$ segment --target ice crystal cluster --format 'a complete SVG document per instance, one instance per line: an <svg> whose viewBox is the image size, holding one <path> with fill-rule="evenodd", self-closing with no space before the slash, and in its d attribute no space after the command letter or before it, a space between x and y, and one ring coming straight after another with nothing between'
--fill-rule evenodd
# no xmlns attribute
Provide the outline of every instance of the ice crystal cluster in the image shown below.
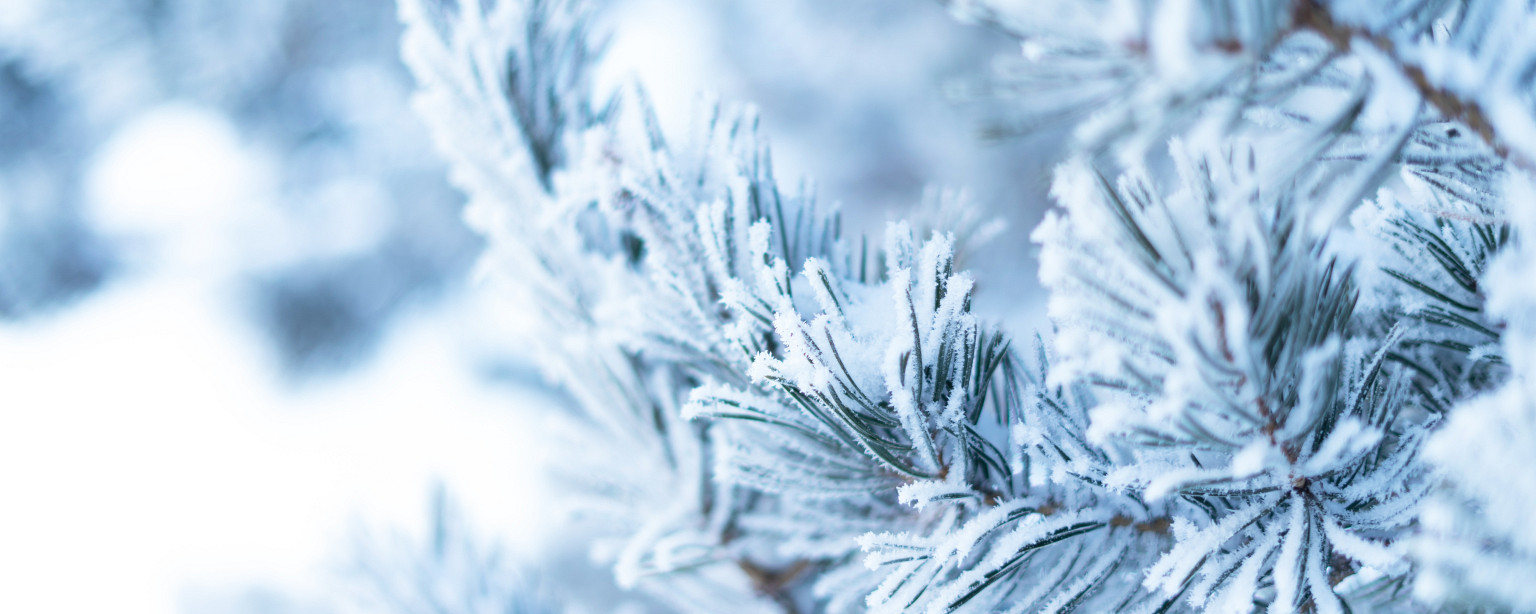
<svg viewBox="0 0 1536 614"><path fill-rule="evenodd" d="M581 482L586 514L607 520L592 550L624 586L678 611L1085 612L1368 612L1536 610L1536 379L1536 254L1523 241L1536 224L1536 5L1518 0L954 0L954 15L1014 35L1023 53L999 60L989 86L1021 128L1069 124L1050 195L1056 207L1027 239L1036 243L1051 323L1038 333L1004 330L971 311L981 280L959 269L981 226L952 195L932 194L951 225L892 223L877 237L844 230L837 211L804 186L780 184L750 109L712 104L681 134L663 130L639 87L597 92L590 73L603 45L593 26L599 7L582 0L401 0L405 57L420 82L418 102L488 244L482 267L537 324L528 344L571 403L565 471Z"/></svg>

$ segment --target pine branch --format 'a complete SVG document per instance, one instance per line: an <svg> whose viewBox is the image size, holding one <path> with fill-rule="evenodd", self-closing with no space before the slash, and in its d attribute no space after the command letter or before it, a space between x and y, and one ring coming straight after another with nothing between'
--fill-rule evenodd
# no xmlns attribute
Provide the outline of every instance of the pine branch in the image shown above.
<svg viewBox="0 0 1536 614"><path fill-rule="evenodd" d="M352 573L359 590L359 600L368 610L405 614L539 614L556 611L558 601L544 584L523 572L499 548L486 546L470 529L442 486L438 484L431 501L430 525L425 543L417 543L397 535L383 548L373 538L360 545L356 566Z"/></svg>
<svg viewBox="0 0 1536 614"><path fill-rule="evenodd" d="M1318 0L1296 0L1293 21L1299 26L1316 32L1331 43L1342 53L1349 53L1355 40L1365 41L1387 56L1401 73L1417 90L1422 98L1435 107L1443 117L1460 123L1476 134L1501 158L1509 160L1516 166L1528 172L1536 172L1536 161L1531 160L1525 152L1511 150L1510 144L1500 136L1482 103L1432 81L1422 66L1405 58L1399 51L1397 41L1390 37L1368 29L1339 23L1328 9Z"/></svg>
<svg viewBox="0 0 1536 614"><path fill-rule="evenodd" d="M1401 508L1420 497L1425 485L1414 462L1417 425L1399 418L1402 383L1381 367L1398 337L1340 342L1354 333L1352 268L1328 252L1288 190L1268 191L1251 182L1251 168L1231 165L1232 156L1184 153L1175 148L1185 188L1166 197L1134 171L1115 185L1081 164L1062 168L1055 191L1067 214L1041 226L1043 280L1052 291L1051 312L1059 328L1057 382L1090 382L1104 396L1090 414L1092 440L1126 442L1134 455L1114 462L1105 482L1151 501L1177 497L1206 514L1176 507L1172 515L1178 544L1149 569L1146 584L1168 596L1181 595L1194 608L1241 612L1250 608L1258 582L1274 581L1277 592L1271 609L1317 608L1323 611L1342 607L1326 574L1335 554L1406 572L1402 558L1371 539L1409 523ZM1381 345L1371 356L1347 357L1363 344Z"/></svg>
<svg viewBox="0 0 1536 614"><path fill-rule="evenodd" d="M581 2L508 2L491 7L406 3L407 55L424 84L423 104L491 243L488 264L512 283L550 330L535 345L585 418L578 440L613 454L591 457L593 506L616 510L612 559L622 581L694 610L756 593L779 608L902 611L1092 611L1341 612L1361 603L1403 609L1414 571L1404 546L1435 483L1419 453L1448 420L1526 408L1503 364L1522 365L1531 351L1497 319L1522 299L1490 290L1487 281L1521 236L1498 224L1528 152L1503 130L1518 125L1523 102L1488 106L1520 85L1503 73L1493 98L1467 96L1467 84L1447 81L1414 53L1480 53L1430 29L1439 18L1450 35L1501 34L1493 49L1518 47L1485 20L1503 14L1483 3L1386 2L1379 20L1316 1L1153 3L1107 20L1103 2L1056 2L1037 12L985 6L973 13L1025 39L1027 56L1008 77L1037 98L1019 104L1041 117L1081 119L1071 159L1058 172L1052 195L1060 206L1035 233L1056 334L1029 371L1007 336L970 313L974 280L957 268L955 239L940 232L923 242L904 224L888 227L881 250L845 239L836 210L777 182L751 112L709 103L682 140L661 130L641 91L598 105L581 76L595 52ZM1471 532L1507 545L1502 562L1516 570L1524 537L1498 523ZM1464 564L1451 531L1435 564L1453 576ZM1504 502L1466 476L1466 500ZM1406 100L1386 100L1392 78L1408 84ZM1467 399L1500 390L1499 410ZM1458 121L1493 147L1459 139Z"/></svg>

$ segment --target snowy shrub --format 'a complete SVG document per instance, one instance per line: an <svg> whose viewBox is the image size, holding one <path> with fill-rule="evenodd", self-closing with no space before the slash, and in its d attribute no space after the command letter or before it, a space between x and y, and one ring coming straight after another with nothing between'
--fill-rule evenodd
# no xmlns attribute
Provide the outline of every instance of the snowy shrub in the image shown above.
<svg viewBox="0 0 1536 614"><path fill-rule="evenodd" d="M606 519L593 551L625 585L682 611L1344 612L1536 607L1536 480L1524 465L1536 440L1536 403L1523 373L1531 367L1536 296L1530 248L1536 128L1536 8L1519 1L955 0L952 12L1016 36L1023 54L1000 61L988 91L1007 100L1020 127L1072 123L1050 195L1058 206L1034 232L1051 326L1027 343L971 311L978 280L955 267L982 226L973 212L928 233L896 222L875 238L844 229L837 211L805 188L780 185L751 110L714 103L681 135L661 128L641 88L595 92L590 71L600 55L595 6L581 0L401 0L405 57L422 85L418 102L469 201L468 219L490 242L481 266L539 325L528 343L550 377L569 393L573 416L559 431L574 451L559 469L580 481L586 513Z"/></svg>

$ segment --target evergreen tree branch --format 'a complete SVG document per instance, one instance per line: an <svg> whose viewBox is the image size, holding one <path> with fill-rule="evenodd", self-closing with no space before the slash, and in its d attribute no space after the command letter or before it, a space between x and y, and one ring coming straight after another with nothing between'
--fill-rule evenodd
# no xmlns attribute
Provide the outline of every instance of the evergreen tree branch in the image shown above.
<svg viewBox="0 0 1536 614"><path fill-rule="evenodd" d="M1387 56L1424 99L1436 108L1442 116L1466 126L1494 151L1498 157L1506 159L1526 172L1536 172L1536 164L1526 151L1511 150L1511 144L1501 136L1480 101L1461 95L1458 91L1434 83L1421 66L1405 58L1398 48L1398 42L1391 37L1369 29L1340 23L1320 0L1296 0L1293 21L1300 27L1314 31L1330 42L1342 53L1350 52L1355 40L1365 41Z"/></svg>

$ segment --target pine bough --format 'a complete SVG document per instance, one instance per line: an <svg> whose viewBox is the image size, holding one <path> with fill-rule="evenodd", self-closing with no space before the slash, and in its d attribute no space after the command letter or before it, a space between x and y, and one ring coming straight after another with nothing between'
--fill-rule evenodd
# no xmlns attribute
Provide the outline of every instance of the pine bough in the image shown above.
<svg viewBox="0 0 1536 614"><path fill-rule="evenodd" d="M1535 229L1536 11L1525 1L1343 0L955 0L953 12L1016 35L1025 52L1000 66L988 90L1012 103L1021 130L1054 121L1076 123L1051 194L1059 206L1035 232L1053 330L1023 344L971 313L974 278L957 269L979 227L974 214L946 232L919 232L899 222L874 241L844 234L837 212L805 188L779 185L751 111L712 103L682 137L663 133L639 87L600 95L591 84L594 8L582 0L401 0L405 57L421 83L418 102L469 201L467 217L490 241L483 265L540 324L531 351L572 400L570 472L609 531L596 547L624 584L683 611L1348 612L1482 608L1536 610L1536 447L1536 390L1523 374L1536 366L1536 255L1520 242Z"/></svg>

